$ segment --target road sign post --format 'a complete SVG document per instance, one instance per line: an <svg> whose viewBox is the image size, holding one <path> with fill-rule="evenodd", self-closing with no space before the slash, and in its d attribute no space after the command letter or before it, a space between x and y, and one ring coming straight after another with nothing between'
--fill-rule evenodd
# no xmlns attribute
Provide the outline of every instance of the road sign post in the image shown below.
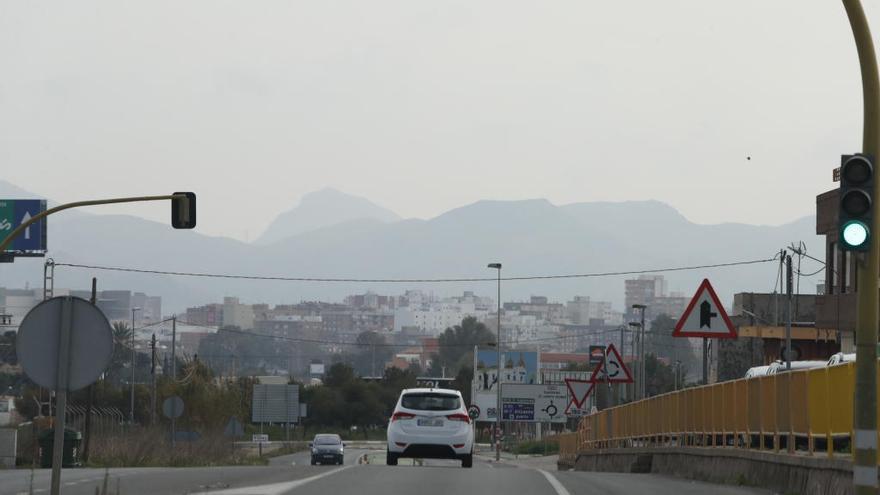
<svg viewBox="0 0 880 495"><path fill-rule="evenodd" d="M703 339L703 383L708 384L708 339L737 338L736 330L708 279L704 279L682 315L675 326L672 336L685 338L698 337Z"/></svg>
<svg viewBox="0 0 880 495"><path fill-rule="evenodd" d="M60 480L64 446L65 421L68 392L80 389L94 382L108 365L112 354L112 330L104 314L95 306L80 298L65 296L46 300L34 307L21 322L16 342L19 361L27 376L35 383L56 392L56 405L54 430L51 495L60 494Z"/></svg>
<svg viewBox="0 0 880 495"><path fill-rule="evenodd" d="M184 401L178 396L172 396L167 398L163 402L163 415L171 420L171 445L173 451L176 445L176 419L182 415L184 411Z"/></svg>

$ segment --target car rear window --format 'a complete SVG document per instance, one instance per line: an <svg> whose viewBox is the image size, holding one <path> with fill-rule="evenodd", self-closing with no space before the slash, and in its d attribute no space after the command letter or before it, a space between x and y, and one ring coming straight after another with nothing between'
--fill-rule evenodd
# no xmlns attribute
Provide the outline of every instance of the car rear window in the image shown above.
<svg viewBox="0 0 880 495"><path fill-rule="evenodd" d="M321 437L316 437L315 443L319 445L336 445L340 443L340 438L332 436L325 436Z"/></svg>
<svg viewBox="0 0 880 495"><path fill-rule="evenodd" d="M454 395L434 393L412 393L403 395L402 402L402 407L415 410L434 411L441 411L454 410L460 408L460 400L458 396Z"/></svg>

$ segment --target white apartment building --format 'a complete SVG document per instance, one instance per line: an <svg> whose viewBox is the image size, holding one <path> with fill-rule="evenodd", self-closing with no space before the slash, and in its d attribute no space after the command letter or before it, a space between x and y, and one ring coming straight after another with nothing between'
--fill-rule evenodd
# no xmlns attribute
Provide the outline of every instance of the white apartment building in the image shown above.
<svg viewBox="0 0 880 495"><path fill-rule="evenodd" d="M417 306L412 305L405 307L397 308L394 313L394 331L399 332L404 327L417 327L430 336L437 336L451 326L460 325L464 317L473 316L482 320L488 313L487 309L478 309L474 303L457 303L439 302L424 304Z"/></svg>
<svg viewBox="0 0 880 495"><path fill-rule="evenodd" d="M588 296L575 296L573 300L566 303L566 316L571 323L579 325L585 325L590 324L590 319L603 319L606 325L615 325L623 323L623 313L612 310L612 303L607 301L599 301L593 300Z"/></svg>
<svg viewBox="0 0 880 495"><path fill-rule="evenodd" d="M241 329L246 330L253 329L255 317L252 305L242 304L237 297L224 297L222 312L222 320L224 326L235 326Z"/></svg>

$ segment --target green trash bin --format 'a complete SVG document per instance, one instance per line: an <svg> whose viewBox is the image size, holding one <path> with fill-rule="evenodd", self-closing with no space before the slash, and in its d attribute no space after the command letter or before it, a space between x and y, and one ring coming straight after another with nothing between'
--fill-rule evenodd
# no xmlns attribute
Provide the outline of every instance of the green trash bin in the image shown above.
<svg viewBox="0 0 880 495"><path fill-rule="evenodd" d="M75 430L69 429L65 429L63 447L62 467L76 467L80 465L79 456L82 440L82 434ZM49 429L41 433L38 438L40 450L40 463L42 468L51 468L52 464L54 437L54 429Z"/></svg>

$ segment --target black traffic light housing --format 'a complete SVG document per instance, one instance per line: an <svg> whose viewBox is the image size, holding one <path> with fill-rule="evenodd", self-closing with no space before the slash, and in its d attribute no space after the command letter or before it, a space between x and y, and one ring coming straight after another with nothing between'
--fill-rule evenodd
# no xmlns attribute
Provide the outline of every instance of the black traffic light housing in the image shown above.
<svg viewBox="0 0 880 495"><path fill-rule="evenodd" d="M874 161L872 156L861 154L841 156L839 218L838 225L840 244L842 249L850 251L866 251L870 248L872 241L872 228L874 185Z"/></svg>
<svg viewBox="0 0 880 495"><path fill-rule="evenodd" d="M176 229L193 229L196 225L196 195L192 192L174 192L174 196L183 195L184 197L172 199L171 218L172 226Z"/></svg>

